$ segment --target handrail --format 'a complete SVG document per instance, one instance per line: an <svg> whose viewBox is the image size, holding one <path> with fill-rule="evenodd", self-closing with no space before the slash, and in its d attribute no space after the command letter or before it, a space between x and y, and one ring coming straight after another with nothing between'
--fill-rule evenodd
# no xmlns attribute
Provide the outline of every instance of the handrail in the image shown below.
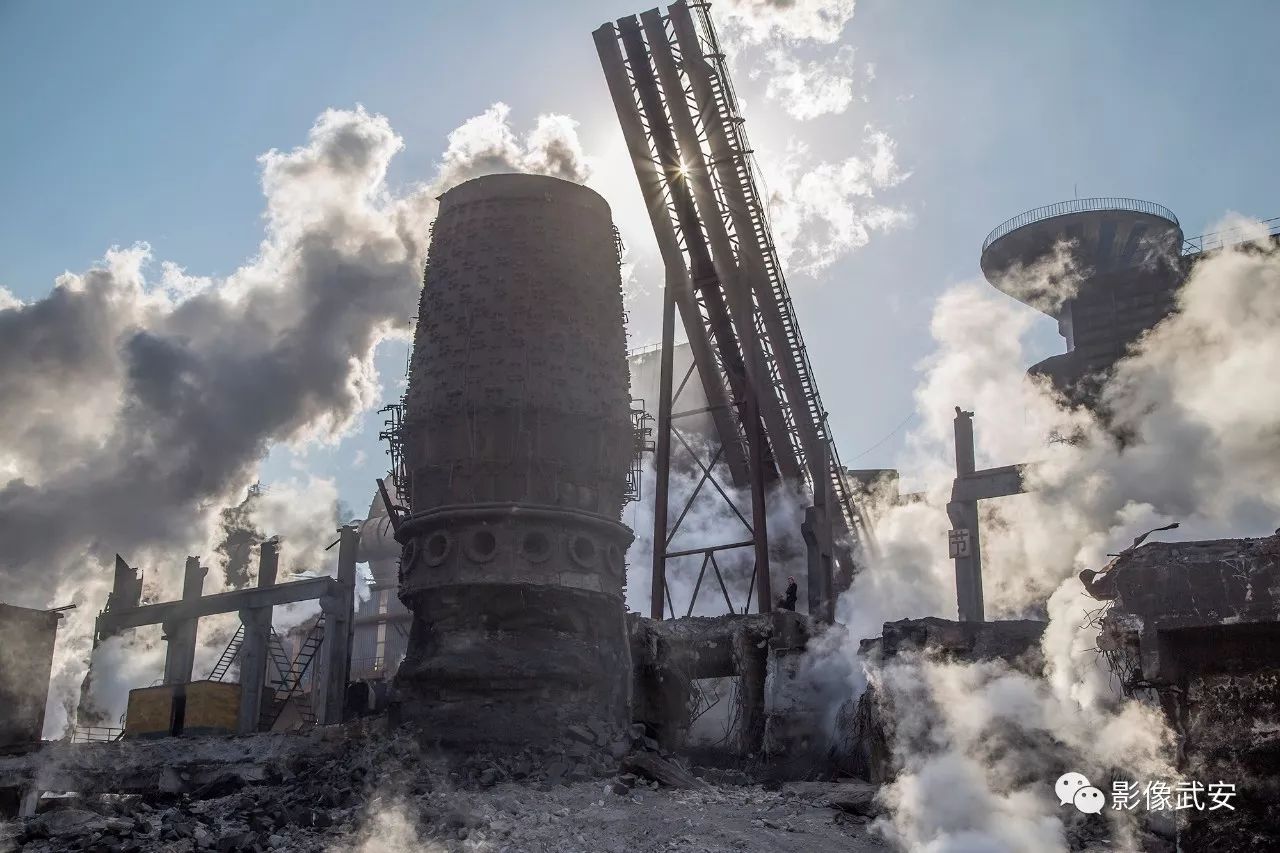
<svg viewBox="0 0 1280 853"><path fill-rule="evenodd" d="M1184 240L1181 254L1185 256L1211 251L1247 241L1255 238L1246 228L1238 227L1191 237ZM1280 236L1280 216L1258 223L1267 227L1266 236Z"/></svg>
<svg viewBox="0 0 1280 853"><path fill-rule="evenodd" d="M996 240L1023 226L1060 216L1083 212L1098 211L1132 211L1161 217L1176 225L1180 225L1176 215L1163 205L1138 199L1115 197L1101 197L1065 201L1029 210L1000 224L985 239L982 246L983 253Z"/></svg>
<svg viewBox="0 0 1280 853"><path fill-rule="evenodd" d="M124 733L124 729L119 727L91 726L72 726L70 734L70 742L77 743L112 742L120 739Z"/></svg>
<svg viewBox="0 0 1280 853"><path fill-rule="evenodd" d="M663 345L660 341L656 343L647 344L628 350L626 358L631 359L660 351ZM674 341L674 347L679 348L679 347L688 346L688 341L679 339Z"/></svg>

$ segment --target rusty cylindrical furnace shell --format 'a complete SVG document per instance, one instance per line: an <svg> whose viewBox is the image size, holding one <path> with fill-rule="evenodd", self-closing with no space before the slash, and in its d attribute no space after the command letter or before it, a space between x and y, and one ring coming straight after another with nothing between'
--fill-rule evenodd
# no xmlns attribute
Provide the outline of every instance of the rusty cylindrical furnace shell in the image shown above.
<svg viewBox="0 0 1280 853"><path fill-rule="evenodd" d="M443 194L433 229L406 400L403 453L411 481L412 513L396 535L403 546L400 597L414 614L408 654L398 673L403 717L444 743L529 743L555 739L572 723L626 723L630 663L624 624L625 553L633 534L619 522L633 449L618 249L608 204L584 186L544 176L505 174L472 179Z"/></svg>

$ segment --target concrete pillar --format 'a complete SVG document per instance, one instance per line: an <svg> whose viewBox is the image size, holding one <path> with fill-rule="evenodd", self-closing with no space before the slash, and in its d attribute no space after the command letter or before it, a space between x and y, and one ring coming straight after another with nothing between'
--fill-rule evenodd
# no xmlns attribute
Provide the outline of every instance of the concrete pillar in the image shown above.
<svg viewBox="0 0 1280 853"><path fill-rule="evenodd" d="M766 726L766 690L769 650L758 634L744 629L739 629L732 635L733 651L739 682L735 699L738 727L735 738L737 752L742 757L758 755L763 751Z"/></svg>
<svg viewBox="0 0 1280 853"><path fill-rule="evenodd" d="M238 734L249 734L257 731L261 717L268 652L268 641L273 607L240 610L239 614L245 631L240 650L240 701L237 730Z"/></svg>
<svg viewBox="0 0 1280 853"><path fill-rule="evenodd" d="M956 415L953 421L957 477L962 477L973 474L976 470L975 459L974 434L972 419L975 412L965 411L956 406Z"/></svg>
<svg viewBox="0 0 1280 853"><path fill-rule="evenodd" d="M41 792L39 788L34 785L30 785L22 790L17 817L22 818L35 816L38 808Z"/></svg>
<svg viewBox="0 0 1280 853"><path fill-rule="evenodd" d="M142 579L137 571L129 565L118 553L115 560L113 587L108 597L104 612L113 613L139 606L142 589ZM95 622L95 629L93 639L93 649L97 648L99 643L116 633L103 631L98 628L98 622Z"/></svg>
<svg viewBox="0 0 1280 853"><path fill-rule="evenodd" d="M118 553L115 558L113 589L109 596L106 609L112 612L137 607L140 602L142 584L136 570L128 565Z"/></svg>
<svg viewBox="0 0 1280 853"><path fill-rule="evenodd" d="M346 689L349 676L353 629L354 587L359 536L358 525L347 525L339 529L340 536L337 575L340 590L334 595L326 595L320 599L321 609L325 620L324 639L318 654L320 664L316 679L317 688L314 706L319 724L326 725L341 722Z"/></svg>
<svg viewBox="0 0 1280 853"><path fill-rule="evenodd" d="M268 653L268 645L274 607L263 607L239 611L244 633L240 650L240 706L238 718L238 734L248 734L257 731L261 714ZM277 578L279 549L278 540L273 538L262 543L260 550L260 564L257 584L259 588L274 586Z"/></svg>
<svg viewBox="0 0 1280 853"><path fill-rule="evenodd" d="M197 618L175 620L163 623L164 639L168 642L163 683L171 685L190 683L194 661L198 623ZM202 596L203 582L207 569L200 566L198 557L187 557L185 569L182 601L197 600Z"/></svg>
<svg viewBox="0 0 1280 853"><path fill-rule="evenodd" d="M958 615L961 621L984 622L984 608L982 584L980 538L977 500L949 502L947 511L952 527L950 551L955 563ZM957 480L973 474L975 470L975 455L972 413L956 408L954 427Z"/></svg>
<svg viewBox="0 0 1280 853"><path fill-rule="evenodd" d="M814 505L807 508L801 529L807 548L807 597L808 613L816 619L828 623L834 622L834 536L829 502L830 484L829 467L826 442L821 442L819 450L810 461L810 468L814 486Z"/></svg>

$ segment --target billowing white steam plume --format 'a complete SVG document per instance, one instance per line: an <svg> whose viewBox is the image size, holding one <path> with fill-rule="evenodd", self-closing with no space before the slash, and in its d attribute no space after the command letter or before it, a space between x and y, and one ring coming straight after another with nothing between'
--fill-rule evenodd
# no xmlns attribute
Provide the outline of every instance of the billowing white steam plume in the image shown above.
<svg viewBox="0 0 1280 853"><path fill-rule="evenodd" d="M676 530L668 550L679 551L749 540L752 514L750 490L734 488L727 466L721 463L713 470L717 480L742 519L708 481L694 496L702 474L681 446L673 440L673 465L670 473L668 531ZM711 564L703 572L701 553L668 559L666 570L667 600L671 603L665 615L685 616L696 591L697 597L691 615L718 616L730 612L757 611L757 598L752 579L754 556L751 547L717 551L715 559L726 588L722 589ZM627 553L627 607L648 616L651 603L655 472L651 455L642 473L642 500L626 507L623 520L635 532L635 538ZM804 544L798 532L804 509L796 497L779 488L765 497L771 558L772 598L781 597L787 573L803 576ZM694 434L685 436L705 464L715 455ZM799 609L803 610L806 600L801 596ZM698 573L704 574L699 586Z"/></svg>
<svg viewBox="0 0 1280 853"><path fill-rule="evenodd" d="M959 286L940 299L932 329L938 344L917 395L923 426L911 437L911 466L926 475L928 502L889 509L877 529L884 555L840 603L853 637L876 636L883 620L932 615L954 618L954 572L946 556L944 504L952 475L952 416L955 404L974 409L980 467L1038 460L1033 493L989 502L984 508L984 577L988 618L1049 615L1043 645L1049 678L1034 680L998 663L948 664L905 658L866 673L894 705L900 775L885 797L893 812L884 830L911 850L1065 850L1075 814L1052 798L1053 773L1072 768L1098 777L1105 790L1108 770L1121 770L1139 779L1170 779L1169 733L1153 709L1119 699L1095 650L1096 632L1087 615L1100 604L1085 596L1075 573L1099 564L1143 529L1178 519L1180 539L1269 535L1280 517L1280 399L1273 367L1280 355L1280 252L1261 242L1199 262L1182 291L1178 312L1152 331L1119 367L1103 401L1112 414L1109 431L1086 412L1070 409L1021 373L1028 360L1021 344L1033 315L981 283ZM1117 850L1133 845L1131 829L1108 810ZM1053 432L1075 436L1074 443L1047 441Z"/></svg>
<svg viewBox="0 0 1280 853"><path fill-rule="evenodd" d="M158 279L147 278L150 247L112 248L98 268L61 276L49 296L24 305L6 292L0 300L0 535L6 543L0 566L6 600L32 606L80 604L62 629L47 731L56 734L66 722L88 659L92 619L105 600L115 552L147 570L146 599L176 597L185 554L214 555L220 509L238 504L271 444L337 440L382 396L373 357L380 340L410 333L436 195L464 179L498 171L538 171L581 182L587 172L571 119L544 115L521 143L508 126L506 106L497 104L451 134L433 183L396 194L386 184L387 167L403 143L384 118L359 109L325 111L312 127L306 144L287 152L272 150L260 158L266 206L265 235L256 256L222 281L195 277L166 262ZM327 568L317 551L337 523L332 486L316 485L263 501L259 523L285 536L286 568ZM131 661L146 647L153 663L160 652L142 632L112 643L133 645ZM210 558L207 592L224 587L216 561Z"/></svg>

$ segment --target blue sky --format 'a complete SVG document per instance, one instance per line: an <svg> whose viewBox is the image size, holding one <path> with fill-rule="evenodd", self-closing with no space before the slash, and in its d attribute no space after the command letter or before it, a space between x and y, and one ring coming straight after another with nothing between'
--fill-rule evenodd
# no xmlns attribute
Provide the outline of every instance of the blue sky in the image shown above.
<svg viewBox="0 0 1280 853"><path fill-rule="evenodd" d="M1175 3L861 2L842 36L860 68L853 103L842 113L798 122L763 94L767 75L752 79L747 55L736 81L767 181L791 143L804 142L812 160L836 161L860 152L866 125L891 136L906 179L877 198L911 214L911 224L879 234L816 276L791 275L792 293L844 460L861 468L894 465L902 433L865 454L912 411L917 364L931 349L928 327L935 300L949 285L976 277L981 239L999 222L1029 208L1080 195L1122 195L1158 201L1176 211L1188 236L1207 230L1229 210L1265 219L1280 214L1280 178L1273 165L1280 113L1275 106L1274 34L1280 30L1280 3ZM0 163L0 284L25 300L40 298L63 270L84 270L112 244L150 243L157 259L174 261L196 275L224 275L252 256L263 233L257 155L298 145L321 110L358 104L387 117L406 145L391 167L393 185L430 180L448 132L498 100L511 105L513 125L524 131L541 112L567 113L580 122L579 135L638 262L640 284L656 285L651 233L635 225L639 200L589 34L602 21L642 9L631 2L350 3L86 4L0 1ZM307 456L308 469L338 479L345 499L361 509L382 459L372 415L360 435ZM659 306L652 293L631 305L633 344L656 338ZM389 400L403 361L403 347L385 346L380 362ZM1034 341L1045 356L1062 348L1051 321L1043 320ZM263 476L269 481L290 474L289 454L275 453ZM829 58L833 49L799 47L799 56Z"/></svg>

